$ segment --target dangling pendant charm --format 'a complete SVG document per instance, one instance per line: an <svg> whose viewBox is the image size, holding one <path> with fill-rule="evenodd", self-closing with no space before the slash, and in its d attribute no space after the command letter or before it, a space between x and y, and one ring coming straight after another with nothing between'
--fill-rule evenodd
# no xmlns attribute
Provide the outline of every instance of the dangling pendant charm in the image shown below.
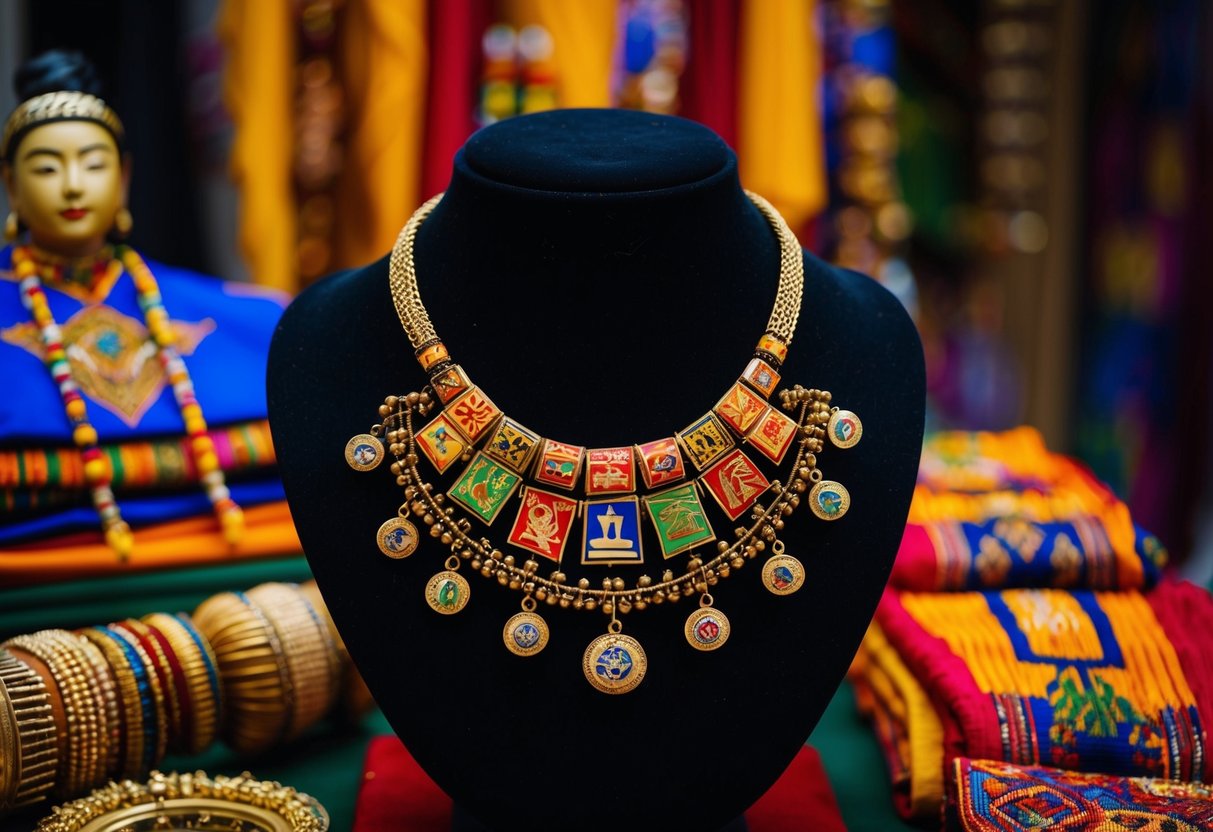
<svg viewBox="0 0 1213 832"><path fill-rule="evenodd" d="M535 612L536 602L532 596L528 595L522 599L522 612L516 614L507 621L503 630L503 641L508 650L518 656L532 656L542 651L548 642L549 630L545 620Z"/></svg>
<svg viewBox="0 0 1213 832"><path fill-rule="evenodd" d="M583 669L585 677L594 688L608 694L622 694L631 691L641 683L647 670L647 657L638 641L621 633L622 624L613 617L607 634L599 637L590 643L583 656Z"/></svg>
<svg viewBox="0 0 1213 832"><path fill-rule="evenodd" d="M377 533L377 544L382 553L391 559L403 559L409 556L416 550L419 540L417 529L410 521L399 516L385 521L380 527Z"/></svg>
<svg viewBox="0 0 1213 832"><path fill-rule="evenodd" d="M835 409L828 420L826 432L831 442L837 447L843 449L854 447L860 440L863 434L863 424L857 415L851 411Z"/></svg>
<svg viewBox="0 0 1213 832"><path fill-rule="evenodd" d="M458 556L452 555L445 563L446 569L433 576L426 585L425 593L427 604L439 614L453 614L462 610L469 600L470 588L467 582L457 571L460 562Z"/></svg>
<svg viewBox="0 0 1213 832"><path fill-rule="evenodd" d="M684 628L684 634L689 644L697 650L706 651L716 650L726 642L731 632L730 622L724 614L713 607L713 597L708 593L704 593L700 599L700 608L692 613L687 619Z"/></svg>
<svg viewBox="0 0 1213 832"><path fill-rule="evenodd" d="M384 447L379 438L371 434L364 433L353 436L347 443L344 454L347 464L356 471L370 471L377 467L384 457Z"/></svg>
<svg viewBox="0 0 1213 832"><path fill-rule="evenodd" d="M836 481L822 480L817 482L811 489L808 496L809 505L811 510L818 518L829 521L836 520L844 516L849 509L851 502L850 495L846 488Z"/></svg>
<svg viewBox="0 0 1213 832"><path fill-rule="evenodd" d="M767 560L762 569L762 577L763 585L772 593L778 595L789 595L799 590L805 581L805 574L803 566L798 559L785 553L785 547L783 541L777 539L772 546L773 556Z"/></svg>

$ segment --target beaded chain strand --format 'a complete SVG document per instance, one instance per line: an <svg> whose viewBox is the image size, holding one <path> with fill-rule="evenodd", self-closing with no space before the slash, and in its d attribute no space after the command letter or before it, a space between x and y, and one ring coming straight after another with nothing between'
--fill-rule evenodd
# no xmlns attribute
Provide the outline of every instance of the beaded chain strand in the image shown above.
<svg viewBox="0 0 1213 832"><path fill-rule="evenodd" d="M47 365L58 388L71 426L73 442L80 450L93 503L101 519L106 542L123 560L130 556L133 548L133 536L129 526L122 517L111 487L112 471L98 444L98 433L88 420L87 408L78 385L73 378L62 340L62 334L51 312L34 257L27 246L13 249L13 269L20 282L21 299L41 332ZM131 247L121 246L115 250L115 258L132 278L148 332L157 347L158 355L182 416L193 459L201 481L229 544L236 545L242 537L244 525L242 510L232 499L191 380L184 362L175 347L176 336L161 297L158 284L143 259Z"/></svg>

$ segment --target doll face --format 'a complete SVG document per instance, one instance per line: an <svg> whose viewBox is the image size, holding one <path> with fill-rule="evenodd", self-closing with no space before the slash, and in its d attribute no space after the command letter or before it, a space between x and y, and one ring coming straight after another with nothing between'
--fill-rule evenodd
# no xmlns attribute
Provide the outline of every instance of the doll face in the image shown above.
<svg viewBox="0 0 1213 832"><path fill-rule="evenodd" d="M112 135L100 125L86 121L61 121L42 125L30 131L16 148L11 165L4 173L11 207L29 230L32 243L48 252L67 257L77 257L96 253L104 244L106 235L113 226L116 213L125 203L128 173Z"/></svg>

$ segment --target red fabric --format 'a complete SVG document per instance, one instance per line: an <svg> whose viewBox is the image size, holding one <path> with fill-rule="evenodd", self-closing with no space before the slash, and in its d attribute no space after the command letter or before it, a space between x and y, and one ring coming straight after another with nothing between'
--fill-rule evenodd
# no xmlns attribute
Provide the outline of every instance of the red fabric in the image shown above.
<svg viewBox="0 0 1213 832"><path fill-rule="evenodd" d="M1213 652L1209 648L1210 634L1213 634L1213 598L1207 590L1185 581L1166 581L1145 597L1175 650L1187 682L1193 693L1198 711L1202 716L1213 714ZM1200 771L1192 773L1191 779L1207 782L1213 779L1213 761L1205 759ZM1205 726L1206 737L1210 727Z"/></svg>
<svg viewBox="0 0 1213 832"><path fill-rule="evenodd" d="M900 589L931 591L938 588L939 580L938 574L940 557L924 526L907 523L890 578L890 585Z"/></svg>
<svg viewBox="0 0 1213 832"><path fill-rule="evenodd" d="M474 119L480 70L481 38L490 18L489 0L443 0L429 3L430 55L422 168L422 196L427 198L445 189L449 181L454 155L475 129Z"/></svg>
<svg viewBox="0 0 1213 832"><path fill-rule="evenodd" d="M372 740L368 750L361 789L357 801L353 832L450 832L452 802L423 771L396 736L382 736ZM786 832L811 829L817 832L845 832L845 827L817 751L806 746L800 750L790 766L771 788L745 815L750 832Z"/></svg>
<svg viewBox="0 0 1213 832"><path fill-rule="evenodd" d="M737 87L736 68L737 56L736 35L738 28L738 0L704 0L694 4L690 10L687 64L681 80L681 102L680 115L702 123L716 132L731 147L735 148L737 140Z"/></svg>

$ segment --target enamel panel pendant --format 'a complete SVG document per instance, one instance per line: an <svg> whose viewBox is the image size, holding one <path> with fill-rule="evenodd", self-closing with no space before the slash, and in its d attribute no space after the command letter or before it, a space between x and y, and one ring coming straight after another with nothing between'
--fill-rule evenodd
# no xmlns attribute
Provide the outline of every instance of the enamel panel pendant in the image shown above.
<svg viewBox="0 0 1213 832"><path fill-rule="evenodd" d="M827 425L827 434L831 442L840 449L850 448L858 444L863 434L863 426L861 421L855 413L847 410L835 410L831 415Z"/></svg>
<svg viewBox="0 0 1213 832"><path fill-rule="evenodd" d="M612 632L597 638L588 646L583 656L583 669L586 679L595 689L608 694L622 694L631 691L641 683L647 670L647 656L638 641L619 632L620 626L618 620L611 623Z"/></svg>
<svg viewBox="0 0 1213 832"><path fill-rule="evenodd" d="M764 565L762 571L762 578L763 584L767 590L776 595L790 595L799 590L803 585L805 578L805 574L803 566L797 558L786 554L783 541L777 539L771 548L774 554Z"/></svg>
<svg viewBox="0 0 1213 832"><path fill-rule="evenodd" d="M441 614L448 615L460 612L466 605L470 596L470 588L466 580L455 571L459 564L457 557L453 556L447 560L445 570L434 575L427 584L425 590L426 601L432 609Z"/></svg>
<svg viewBox="0 0 1213 832"><path fill-rule="evenodd" d="M389 558L398 559L403 559L409 556L416 550L419 540L417 529L409 520L399 517L395 517L384 522L380 527L377 534L377 543L381 552Z"/></svg>
<svg viewBox="0 0 1213 832"><path fill-rule="evenodd" d="M382 443L376 436L364 433L352 437L347 443L344 454L347 463L354 471L369 471L375 469L380 463L384 456L384 448Z"/></svg>
<svg viewBox="0 0 1213 832"><path fill-rule="evenodd" d="M713 598L706 593L700 600L700 608L689 615L684 626L684 634L688 643L694 648L701 651L713 651L722 646L727 640L731 631L730 621L724 614L712 606Z"/></svg>
<svg viewBox="0 0 1213 832"><path fill-rule="evenodd" d="M506 647L513 654L524 657L534 655L540 652L546 647L549 637L549 630L545 620L534 611L536 603L532 597L528 596L522 602L523 611L516 614L507 621L503 629L503 640Z"/></svg>

